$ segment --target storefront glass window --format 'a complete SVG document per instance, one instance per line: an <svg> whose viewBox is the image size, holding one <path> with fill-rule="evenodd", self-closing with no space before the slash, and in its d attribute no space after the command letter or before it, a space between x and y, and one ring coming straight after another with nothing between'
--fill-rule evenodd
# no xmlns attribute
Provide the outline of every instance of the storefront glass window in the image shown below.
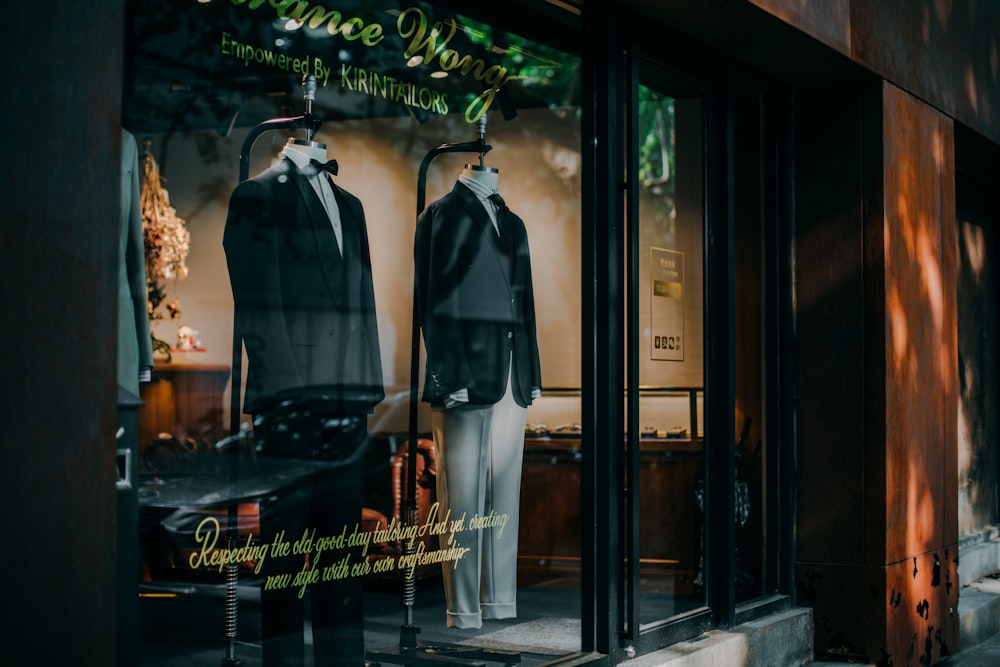
<svg viewBox="0 0 1000 667"><path fill-rule="evenodd" d="M676 86L661 83L655 87L640 84L638 96L638 248L639 388L639 621L644 624L677 616L704 605L704 498L705 486L703 413L704 381L703 322L702 105L698 97L674 96Z"/></svg>
<svg viewBox="0 0 1000 667"><path fill-rule="evenodd" d="M167 3L129 1L123 124L134 142L146 266L153 368L140 376L139 517L141 652L143 664L170 665L235 659L247 664L399 664L400 646L475 662L540 664L580 649L580 206L579 58L547 45L544 35L519 36L515 15L509 25L492 25L421 2L346 0L327 3L248 0Z"/></svg>

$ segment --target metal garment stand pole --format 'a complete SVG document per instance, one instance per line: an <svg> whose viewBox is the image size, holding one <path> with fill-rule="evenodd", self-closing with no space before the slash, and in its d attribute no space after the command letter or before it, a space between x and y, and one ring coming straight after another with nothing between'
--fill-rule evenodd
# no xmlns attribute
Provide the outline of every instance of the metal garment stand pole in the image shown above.
<svg viewBox="0 0 1000 667"><path fill-rule="evenodd" d="M468 667L486 667L487 662L499 662L505 665L516 665L520 663L520 654L516 652L485 649L471 646L446 644L422 646L417 639L420 629L414 622L415 582L416 565L414 562L404 573L404 621L400 631L399 648L369 650L366 654L368 667L376 667L382 663L407 665L416 664L426 667L457 665ZM416 459L418 455L418 402L420 347L420 326L417 307L416 280L414 286L412 301L410 382L406 493L406 526L417 525L416 478ZM419 167L417 189L417 217L424 211L426 200L426 176L431 162L440 155L448 153L478 153L480 166L484 166L485 154L493 148L485 143L486 119L485 113L478 121L479 138L475 141L440 145L426 154ZM406 545L404 553L411 556L415 551L415 545L411 542Z"/></svg>
<svg viewBox="0 0 1000 667"><path fill-rule="evenodd" d="M286 129L306 129L310 140L318 130L320 123L314 117L312 111L317 85L314 75L308 75L303 81L306 110L303 116L267 120L252 128L245 138L241 147L239 174L239 184L249 179L249 166L251 150L257 139L265 132ZM230 450L230 477L234 480L238 472L238 462L248 435L241 430L240 419L241 411L242 349L243 341L238 332L234 307L231 383L230 422L230 443L236 442L235 451ZM231 563L227 566L226 577L225 635L226 643L226 653L221 662L222 667L240 667L243 663L236 655L238 597L237 593L238 579L238 563ZM228 509L227 532L227 549L232 549L238 538L238 502L230 502Z"/></svg>

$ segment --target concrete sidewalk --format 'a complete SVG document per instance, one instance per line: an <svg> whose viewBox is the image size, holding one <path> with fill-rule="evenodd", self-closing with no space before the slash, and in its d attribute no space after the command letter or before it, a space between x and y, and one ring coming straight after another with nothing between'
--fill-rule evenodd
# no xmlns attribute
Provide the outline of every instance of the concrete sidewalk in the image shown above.
<svg viewBox="0 0 1000 667"><path fill-rule="evenodd" d="M958 654L947 658L938 664L942 667L1000 667L1000 632L988 639L965 650L961 650Z"/></svg>
<svg viewBox="0 0 1000 667"><path fill-rule="evenodd" d="M964 584L959 596L959 612L961 619L961 645L967 647L935 664L935 667L1000 667L1000 576L995 572L990 575ZM858 663L816 661L812 663L816 667L859 667Z"/></svg>
<svg viewBox="0 0 1000 667"><path fill-rule="evenodd" d="M935 667L1000 667L1000 632L987 640L962 651L935 664ZM821 661L817 660L812 663L813 667L866 667L859 663L835 662ZM877 667L872 664L867 667Z"/></svg>

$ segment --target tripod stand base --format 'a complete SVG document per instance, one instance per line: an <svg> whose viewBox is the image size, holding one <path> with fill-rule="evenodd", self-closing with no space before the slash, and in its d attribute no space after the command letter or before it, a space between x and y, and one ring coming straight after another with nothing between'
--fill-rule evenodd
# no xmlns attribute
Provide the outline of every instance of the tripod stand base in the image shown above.
<svg viewBox="0 0 1000 667"><path fill-rule="evenodd" d="M394 665L417 665L421 667L448 667L460 665L466 667L486 667L491 664L500 664L506 666L520 665L521 657L519 652L452 644L421 644L414 648L397 648L375 649L365 652L369 667L379 667L382 663Z"/></svg>

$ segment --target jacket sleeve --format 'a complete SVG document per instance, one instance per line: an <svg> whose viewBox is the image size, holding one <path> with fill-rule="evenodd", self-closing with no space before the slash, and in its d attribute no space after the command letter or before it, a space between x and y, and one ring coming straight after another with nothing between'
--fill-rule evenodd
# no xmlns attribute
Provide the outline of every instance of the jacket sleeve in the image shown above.
<svg viewBox="0 0 1000 667"><path fill-rule="evenodd" d="M128 210L124 212L127 216L127 244L125 261L127 269L129 287L133 304L134 325L137 337L139 369L152 368L154 364L150 331L148 306L147 282L140 196L138 151L133 136L123 131L123 141L127 141L130 161L132 166L129 188L130 193Z"/></svg>
<svg viewBox="0 0 1000 667"><path fill-rule="evenodd" d="M351 204L356 207L361 237L360 248L362 258L361 301L362 314L368 347L367 351L371 385L368 389L372 392L372 408L384 399L384 391L380 351L370 249L366 220L359 200Z"/></svg>
<svg viewBox="0 0 1000 667"><path fill-rule="evenodd" d="M540 358L537 339L535 307L533 293L533 286L530 256L526 231L522 222L523 238L523 250L518 253L518 261L525 261L525 278L524 295L522 299L522 316L528 340L528 349L531 366L530 371L531 382L530 389L541 389L542 385L540 367Z"/></svg>
<svg viewBox="0 0 1000 667"><path fill-rule="evenodd" d="M245 344L254 378L248 377L247 395L273 394L281 390L300 386L302 381L296 366L283 316L283 300L278 258L279 228L270 187L250 179L236 187L231 197L223 239L236 311L236 329Z"/></svg>

